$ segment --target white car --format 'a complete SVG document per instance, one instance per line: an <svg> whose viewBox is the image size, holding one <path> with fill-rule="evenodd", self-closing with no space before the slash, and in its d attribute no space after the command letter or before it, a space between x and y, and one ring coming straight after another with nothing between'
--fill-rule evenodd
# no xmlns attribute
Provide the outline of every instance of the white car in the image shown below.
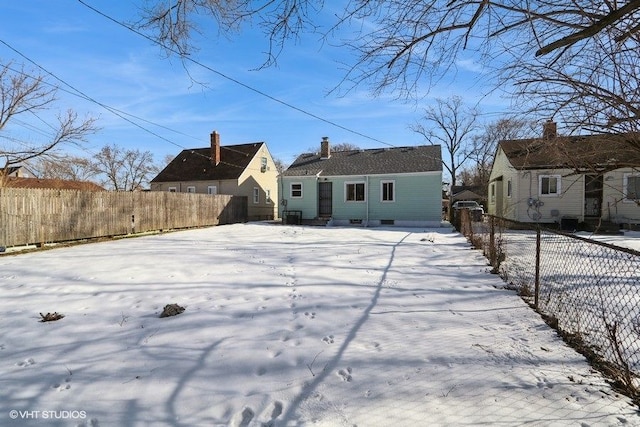
<svg viewBox="0 0 640 427"><path fill-rule="evenodd" d="M453 206L454 210L464 209L468 209L472 211L480 211L484 215L484 211L482 207L475 201L456 201L458 202L454 202Z"/></svg>

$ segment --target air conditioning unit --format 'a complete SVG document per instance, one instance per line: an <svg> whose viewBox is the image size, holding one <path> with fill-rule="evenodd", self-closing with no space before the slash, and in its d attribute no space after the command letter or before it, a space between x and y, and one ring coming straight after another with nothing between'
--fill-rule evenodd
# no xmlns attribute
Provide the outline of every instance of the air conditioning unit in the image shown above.
<svg viewBox="0 0 640 427"><path fill-rule="evenodd" d="M261 166L261 172L263 173L271 169L267 166Z"/></svg>

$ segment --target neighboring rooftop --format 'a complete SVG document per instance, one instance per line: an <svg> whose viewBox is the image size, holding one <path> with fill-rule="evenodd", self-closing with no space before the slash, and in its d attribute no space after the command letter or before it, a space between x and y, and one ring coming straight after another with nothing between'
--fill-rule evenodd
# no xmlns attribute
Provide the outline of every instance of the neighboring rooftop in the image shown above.
<svg viewBox="0 0 640 427"><path fill-rule="evenodd" d="M106 191L104 188L94 183L86 181L77 181L57 179L24 178L21 177L8 177L1 181L2 186L10 188L48 189L69 190L94 191Z"/></svg>
<svg viewBox="0 0 640 427"><path fill-rule="evenodd" d="M226 180L239 178L250 162L264 143L259 142L225 146L218 145L218 159L216 163L216 149L215 144L219 143L219 139L214 140L216 133L213 133L211 147L190 149L184 150L161 171L151 182L197 181L202 180Z"/></svg>
<svg viewBox="0 0 640 427"><path fill-rule="evenodd" d="M441 150L440 145L397 147L330 152L328 145L328 139L324 138L321 153L308 153L300 155L282 175L287 176L304 176L308 175L327 176L338 176L407 173L442 171Z"/></svg>
<svg viewBox="0 0 640 427"><path fill-rule="evenodd" d="M501 141L499 145L513 166L519 169L540 169L567 168L577 170L596 167L606 169L611 169L629 166L640 166L640 135L628 134L621 135L615 134L572 136L558 136L553 132L548 135L545 130L543 138L535 138Z"/></svg>

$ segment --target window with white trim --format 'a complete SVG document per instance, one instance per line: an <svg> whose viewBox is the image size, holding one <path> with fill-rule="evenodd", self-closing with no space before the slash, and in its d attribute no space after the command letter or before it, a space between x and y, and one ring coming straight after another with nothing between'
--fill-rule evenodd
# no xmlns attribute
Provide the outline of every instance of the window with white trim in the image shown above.
<svg viewBox="0 0 640 427"><path fill-rule="evenodd" d="M623 179L623 183L624 201L631 201L635 202L640 200L640 173L625 173Z"/></svg>
<svg viewBox="0 0 640 427"><path fill-rule="evenodd" d="M266 204L270 204L272 202L271 197L271 191L270 189L266 189L265 191L266 193L265 202Z"/></svg>
<svg viewBox="0 0 640 427"><path fill-rule="evenodd" d="M391 181L381 181L381 202L395 202L395 181L389 180Z"/></svg>
<svg viewBox="0 0 640 427"><path fill-rule="evenodd" d="M302 183L291 183L290 186L290 192L291 198L302 198L303 194L303 187Z"/></svg>
<svg viewBox="0 0 640 427"><path fill-rule="evenodd" d="M173 193L177 192L177 187L173 186L175 187L170 187L168 188L168 192L172 192Z"/></svg>
<svg viewBox="0 0 640 427"><path fill-rule="evenodd" d="M208 194L213 195L217 194L217 186L208 186Z"/></svg>
<svg viewBox="0 0 640 427"><path fill-rule="evenodd" d="M556 196L560 195L561 191L561 175L539 175L539 196Z"/></svg>
<svg viewBox="0 0 640 427"><path fill-rule="evenodd" d="M510 198L512 197L512 181L513 180L509 179L507 181L507 197Z"/></svg>
<svg viewBox="0 0 640 427"><path fill-rule="evenodd" d="M254 187L253 190L253 202L254 204L258 204L260 199L259 191L260 191L258 187Z"/></svg>
<svg viewBox="0 0 640 427"><path fill-rule="evenodd" d="M187 193L196 193L196 187L194 186L188 186L186 190Z"/></svg>
<svg viewBox="0 0 640 427"><path fill-rule="evenodd" d="M495 193L496 195L496 183L494 182L490 184L489 190L490 200L491 202L495 202L496 198Z"/></svg>
<svg viewBox="0 0 640 427"><path fill-rule="evenodd" d="M348 202L362 202L366 200L365 193L365 182L346 182L345 185L345 200Z"/></svg>

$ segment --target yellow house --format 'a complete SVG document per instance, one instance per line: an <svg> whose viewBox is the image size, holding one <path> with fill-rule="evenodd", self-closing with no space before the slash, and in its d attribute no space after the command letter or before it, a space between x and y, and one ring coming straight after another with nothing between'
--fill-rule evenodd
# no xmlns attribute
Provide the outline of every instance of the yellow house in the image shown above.
<svg viewBox="0 0 640 427"><path fill-rule="evenodd" d="M274 219L277 215L277 206L278 194L276 166L265 142L259 142L225 146L221 146L219 134L215 130L210 137L210 147L184 150L161 171L151 182L151 191L185 192L211 194L224 194L248 197L248 220Z"/></svg>

